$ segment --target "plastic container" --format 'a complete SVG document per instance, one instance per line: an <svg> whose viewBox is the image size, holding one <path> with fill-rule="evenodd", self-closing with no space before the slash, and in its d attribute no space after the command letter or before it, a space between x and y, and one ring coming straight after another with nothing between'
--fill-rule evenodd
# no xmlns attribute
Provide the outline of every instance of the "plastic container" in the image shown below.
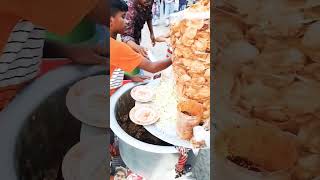
<svg viewBox="0 0 320 180"><path fill-rule="evenodd" d="M179 137L185 140L190 140L193 136L193 129L194 127L199 125L203 111L202 110L202 105L192 100L186 100L188 101L180 102L178 105L178 109L176 127L177 133Z"/></svg>

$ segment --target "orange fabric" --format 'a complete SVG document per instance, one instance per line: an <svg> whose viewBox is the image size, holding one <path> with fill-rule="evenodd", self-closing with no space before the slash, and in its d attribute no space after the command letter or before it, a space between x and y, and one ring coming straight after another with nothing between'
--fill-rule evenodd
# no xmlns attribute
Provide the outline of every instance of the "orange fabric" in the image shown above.
<svg viewBox="0 0 320 180"><path fill-rule="evenodd" d="M110 76L116 68L120 68L123 70L127 72L131 72L132 71L142 62L143 58L143 56L138 53L137 53L130 47L126 44L122 42L116 40L112 38L110 38Z"/></svg>
<svg viewBox="0 0 320 180"><path fill-rule="evenodd" d="M30 20L35 25L44 27L49 31L62 35L71 32L74 27L81 21L83 17L91 11L97 4L98 0L33 0L0 0L0 50L2 51L4 46L8 39L10 33L12 29L20 19Z"/></svg>
<svg viewBox="0 0 320 180"><path fill-rule="evenodd" d="M0 30L1 28L0 35L0 52L1 54L2 50L6 44L8 40L10 34L12 30L16 24L17 22L20 18L18 16L14 16L10 14L6 13L1 13L1 10L0 12Z"/></svg>

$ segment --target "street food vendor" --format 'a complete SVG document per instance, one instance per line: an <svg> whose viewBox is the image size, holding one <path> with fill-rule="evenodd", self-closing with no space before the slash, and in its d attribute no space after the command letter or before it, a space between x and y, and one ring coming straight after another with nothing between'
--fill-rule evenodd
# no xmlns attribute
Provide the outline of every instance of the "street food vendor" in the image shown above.
<svg viewBox="0 0 320 180"><path fill-rule="evenodd" d="M136 52L129 46L125 43L116 40L117 35L123 33L126 25L125 21L125 17L127 10L128 12L128 7L126 3L122 0L111 0L110 33L110 76L111 74L110 84L111 94L118 88L122 85L124 75L124 71L129 72L138 67L139 68L152 73L158 72L165 69L171 65L172 63L171 59L167 59L153 62ZM140 82L147 78L146 76L132 76L131 79L136 82Z"/></svg>
<svg viewBox="0 0 320 180"><path fill-rule="evenodd" d="M43 51L45 34L45 30L63 35L69 33L83 18L88 19L101 24L108 24L107 12L108 8L105 0L94 0L90 1L84 0L71 0L67 1L59 0L28 1L26 4L23 0L13 0L9 1L0 1L0 25L1 29L0 36L0 47L1 51L0 56L0 111L4 108L26 84L36 78L39 73ZM73 46L48 42L47 47L54 52L59 53L64 57L68 58L78 63L87 64L106 64L106 58L101 56L105 54L103 48L88 47L73 45Z"/></svg>
<svg viewBox="0 0 320 180"><path fill-rule="evenodd" d="M122 34L121 33L122 41L128 44L132 49L146 57L147 57L147 53L145 48L141 46L140 47L141 37L141 33L145 23L147 22L148 27L150 34L150 38L152 42L153 45L155 45L155 38L153 30L152 21L152 11L153 1L155 0L129 0L128 3L128 10L125 16L126 23L127 23Z"/></svg>

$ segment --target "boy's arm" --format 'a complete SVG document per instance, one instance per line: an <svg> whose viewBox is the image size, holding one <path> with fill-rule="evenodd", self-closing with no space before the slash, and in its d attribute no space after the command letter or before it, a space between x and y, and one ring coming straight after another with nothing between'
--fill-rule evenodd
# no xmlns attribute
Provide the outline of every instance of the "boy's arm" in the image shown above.
<svg viewBox="0 0 320 180"><path fill-rule="evenodd" d="M107 53L106 49L101 46L87 46L73 45L65 44L57 42L50 41L46 41L44 50L48 50L52 54L53 54L58 57L68 58L72 60L74 62L79 64L90 65L96 64L105 65L109 62L107 57Z"/></svg>
<svg viewBox="0 0 320 180"><path fill-rule="evenodd" d="M149 59L144 58L143 59L139 65L138 64L138 68L142 69L149 72L154 73L161 71L165 69L171 65L172 63L173 62L169 59L158 61L153 62L148 60Z"/></svg>
<svg viewBox="0 0 320 180"><path fill-rule="evenodd" d="M144 49L142 46L140 46L133 41L134 40L130 40L126 42L128 46L130 46L135 52L139 53L145 57L149 56L147 55L147 51L145 47Z"/></svg>
<svg viewBox="0 0 320 180"><path fill-rule="evenodd" d="M137 53L133 50L126 44L122 42L119 42L115 40L111 39L110 44L110 62L113 66L118 67L124 70L125 71L129 72L138 67L139 68L147 71L153 73L158 72L165 69L171 65L172 63L171 59L153 62L142 56L141 54Z"/></svg>

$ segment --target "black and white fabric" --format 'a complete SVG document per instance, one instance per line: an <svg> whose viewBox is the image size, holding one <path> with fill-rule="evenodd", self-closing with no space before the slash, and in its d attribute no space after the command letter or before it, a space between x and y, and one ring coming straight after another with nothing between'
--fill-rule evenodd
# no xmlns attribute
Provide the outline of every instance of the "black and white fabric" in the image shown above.
<svg viewBox="0 0 320 180"><path fill-rule="evenodd" d="M118 68L114 70L111 77L110 82L110 89L115 89L121 87L124 77L124 71L122 69Z"/></svg>
<svg viewBox="0 0 320 180"><path fill-rule="evenodd" d="M45 37L45 29L37 27L30 22L29 21L21 20L16 25L12 31L9 38L7 43L3 51L0 55L0 87L2 87L19 84L27 81L32 79L36 77L40 70L41 60L43 53L43 49Z"/></svg>

